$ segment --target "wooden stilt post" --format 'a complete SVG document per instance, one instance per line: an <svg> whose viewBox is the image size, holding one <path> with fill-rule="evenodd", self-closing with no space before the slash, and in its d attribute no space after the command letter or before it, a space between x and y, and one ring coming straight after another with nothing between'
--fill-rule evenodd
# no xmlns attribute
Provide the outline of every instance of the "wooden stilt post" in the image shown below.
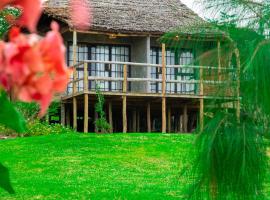
<svg viewBox="0 0 270 200"><path fill-rule="evenodd" d="M77 77L77 72L76 68L74 68L73 75L73 82L74 80L73 85L73 129L76 130L77 130L77 100L75 96L75 95L77 92L77 81L76 83ZM74 29L73 34L73 65L76 65L77 61L77 33Z"/></svg>
<svg viewBox="0 0 270 200"><path fill-rule="evenodd" d="M77 101L76 97L73 97L73 129L76 130L77 130Z"/></svg>
<svg viewBox="0 0 270 200"><path fill-rule="evenodd" d="M69 105L67 105L66 110L66 125L69 127L71 127L71 109Z"/></svg>
<svg viewBox="0 0 270 200"><path fill-rule="evenodd" d="M133 120L132 124L132 128L134 133L136 132L137 124L137 115L136 110L133 110L133 115L132 113L133 117L132 115L132 122Z"/></svg>
<svg viewBox="0 0 270 200"><path fill-rule="evenodd" d="M88 97L89 99L88 92L88 71L87 67L88 69L88 65L85 61L84 66L84 133L88 133L88 127L89 119L88 121L89 109L89 102Z"/></svg>
<svg viewBox="0 0 270 200"><path fill-rule="evenodd" d="M88 116L89 110L88 106L89 106L88 98L88 94L84 94L84 133L88 133Z"/></svg>
<svg viewBox="0 0 270 200"><path fill-rule="evenodd" d="M237 64L237 96L236 109L236 113L239 123L240 121L240 114L241 110L240 99L240 75L241 65L240 58L240 54L238 49L235 49L236 60Z"/></svg>
<svg viewBox="0 0 270 200"><path fill-rule="evenodd" d="M183 130L183 115L179 115L179 132L181 133L185 132Z"/></svg>
<svg viewBox="0 0 270 200"><path fill-rule="evenodd" d="M168 124L167 122L168 126L168 132L171 133L172 132L171 127L171 108L172 107L168 106Z"/></svg>
<svg viewBox="0 0 270 200"><path fill-rule="evenodd" d="M108 108L109 112L109 123L111 127L111 128L110 132L113 133L113 122L112 109L112 103L110 100L109 105L109 110Z"/></svg>
<svg viewBox="0 0 270 200"><path fill-rule="evenodd" d="M149 101L147 104L147 127L148 133L151 133L151 105Z"/></svg>
<svg viewBox="0 0 270 200"><path fill-rule="evenodd" d="M186 134L188 131L188 113L187 115L188 112L187 105L184 105L183 118L183 130Z"/></svg>
<svg viewBox="0 0 270 200"><path fill-rule="evenodd" d="M199 114L200 112L199 116L200 115L199 119L200 118L199 122L200 124L200 131L203 131L204 127L204 99L203 95L204 97L204 92L203 77L203 68L200 68L200 110Z"/></svg>
<svg viewBox="0 0 270 200"><path fill-rule="evenodd" d="M218 40L217 45L218 60L218 80L221 81L221 45L220 40Z"/></svg>
<svg viewBox="0 0 270 200"><path fill-rule="evenodd" d="M164 43L162 45L162 133L166 133L166 47Z"/></svg>
<svg viewBox="0 0 270 200"><path fill-rule="evenodd" d="M62 101L61 106L61 123L64 127L66 125L65 121L66 117L66 111L65 107L66 107L64 103Z"/></svg>
<svg viewBox="0 0 270 200"><path fill-rule="evenodd" d="M126 94L127 90L127 65L124 65L123 68L124 79L123 84L123 94L124 92L123 99L123 110L122 108L123 112L122 110L123 118L123 133L127 133L127 98Z"/></svg>
<svg viewBox="0 0 270 200"><path fill-rule="evenodd" d="M137 118L136 116L137 120L137 124L136 122L137 126L137 131L139 134L140 130L140 110L137 110Z"/></svg>

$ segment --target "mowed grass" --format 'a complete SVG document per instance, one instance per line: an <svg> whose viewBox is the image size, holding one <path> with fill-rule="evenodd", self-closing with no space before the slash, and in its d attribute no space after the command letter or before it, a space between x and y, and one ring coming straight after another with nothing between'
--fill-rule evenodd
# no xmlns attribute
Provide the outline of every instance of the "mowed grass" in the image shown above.
<svg viewBox="0 0 270 200"><path fill-rule="evenodd" d="M0 199L182 199L182 189L188 182L181 177L181 171L191 159L190 150L193 148L194 136L188 135L136 134L95 135L88 134L72 134L68 135L55 135L27 138L21 138L5 141L0 141L0 163L9 168L10 172L11 182L17 194L11 195L0 188Z"/></svg>

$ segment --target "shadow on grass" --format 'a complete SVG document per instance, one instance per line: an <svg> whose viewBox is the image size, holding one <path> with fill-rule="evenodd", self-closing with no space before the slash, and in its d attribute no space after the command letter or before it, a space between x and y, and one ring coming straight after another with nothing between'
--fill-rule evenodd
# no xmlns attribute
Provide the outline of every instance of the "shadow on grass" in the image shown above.
<svg viewBox="0 0 270 200"><path fill-rule="evenodd" d="M10 194L15 194L15 192L11 184L9 173L8 167L7 169L5 166L0 163L0 188L4 189L6 191Z"/></svg>

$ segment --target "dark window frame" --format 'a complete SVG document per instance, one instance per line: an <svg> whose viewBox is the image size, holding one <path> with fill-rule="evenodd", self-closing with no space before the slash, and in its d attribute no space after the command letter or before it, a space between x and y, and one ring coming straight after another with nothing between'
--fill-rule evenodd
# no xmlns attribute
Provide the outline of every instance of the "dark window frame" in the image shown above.
<svg viewBox="0 0 270 200"><path fill-rule="evenodd" d="M122 57L128 56L128 60L125 62L131 62L131 45L127 44L113 44L99 43L79 42L78 42L77 46L81 45L85 45L87 48L88 49L87 60L96 60L92 58L92 48L94 47L101 46L105 48L108 47L109 49L109 61L112 61L112 49L113 47L120 48L128 48L128 54L127 56L125 49L123 56L120 49L120 56ZM70 63L72 60L72 58L70 58L70 46L72 49L73 44L70 40L68 43L67 41L67 62L71 67L73 64L74 63L70 64ZM104 66L104 73L107 71L109 73L108 77L112 77L112 72L118 73L119 72L121 74L120 77L123 77L123 71L121 68L123 68L123 66L120 67L120 69L121 70L116 71L112 71L112 66L110 66L110 70L105 70L106 66ZM107 88L101 88L102 91L102 89L105 91L120 91L122 90L122 86L118 89L113 90L112 87L112 82L114 81L108 81L109 85L109 87ZM92 69L93 65L97 65L93 63L89 63L88 66L88 72L91 77L92 73ZM93 88L93 81L89 81L89 88L90 90L94 90L96 88ZM128 77L131 77L131 72L130 67L132 66L128 66ZM131 85L129 84L128 83L128 87L129 91L131 89ZM77 50L77 63L78 61L79 53ZM97 73L99 71L95 69L94 71ZM79 87L78 85L78 89L80 89ZM119 54L114 54L117 55Z"/></svg>
<svg viewBox="0 0 270 200"><path fill-rule="evenodd" d="M175 61L174 59L175 65L180 65L180 57L182 53L189 52L193 56L193 60L197 59L196 58L196 52L191 48L186 48L176 49L168 48L165 50L168 51L174 52L175 56ZM180 69L175 68L174 70L174 74L169 74L168 75L168 70L166 70L166 77L169 75L171 77L174 75L174 80L177 80L177 76L178 78L180 74L181 77L194 77L195 80L196 76L196 71L195 69L193 73L188 73L182 72L182 70ZM151 53L154 49L155 53L156 59L155 58L156 64L161 64L159 61L161 49L160 47L152 46L151 47ZM178 87L177 83L168 83L170 84L170 87L169 90L166 86L166 92L169 93L178 93ZM153 83L155 84L151 84L151 92L161 93L161 88L160 83ZM180 84L181 88L180 92L183 93L189 93L191 92L186 90L186 85L188 84ZM157 80L158 79L161 72L157 66L156 68L156 72L154 73L153 74L151 69L151 77L153 77L153 75L156 75ZM150 56L151 58L151 63L153 59L152 56L154 55L153 52ZM196 84L193 92L196 93ZM174 85L174 90L170 89L172 88L172 85ZM166 54L166 59L168 58L167 53L166 51ZM155 89L153 89L153 85L155 85ZM181 72L179 74L179 70L181 70Z"/></svg>

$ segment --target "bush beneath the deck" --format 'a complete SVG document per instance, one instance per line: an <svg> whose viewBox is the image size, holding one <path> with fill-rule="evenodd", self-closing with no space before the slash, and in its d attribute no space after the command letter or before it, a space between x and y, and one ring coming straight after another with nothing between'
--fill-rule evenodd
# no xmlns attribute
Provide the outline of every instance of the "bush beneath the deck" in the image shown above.
<svg viewBox="0 0 270 200"><path fill-rule="evenodd" d="M35 121L29 122L27 125L27 132L23 135L26 136L38 136L56 134L70 134L74 132L72 129L65 127L60 124L48 124L45 122L41 122L37 120Z"/></svg>
<svg viewBox="0 0 270 200"><path fill-rule="evenodd" d="M38 120L34 120L27 123L27 129L25 133L19 135L13 130L7 128L1 125L0 128L0 135L5 136L15 136L13 137L20 136L26 137L33 136L37 136L59 134L70 134L75 132L72 129L65 127L60 124L47 124L46 122L42 122Z"/></svg>

